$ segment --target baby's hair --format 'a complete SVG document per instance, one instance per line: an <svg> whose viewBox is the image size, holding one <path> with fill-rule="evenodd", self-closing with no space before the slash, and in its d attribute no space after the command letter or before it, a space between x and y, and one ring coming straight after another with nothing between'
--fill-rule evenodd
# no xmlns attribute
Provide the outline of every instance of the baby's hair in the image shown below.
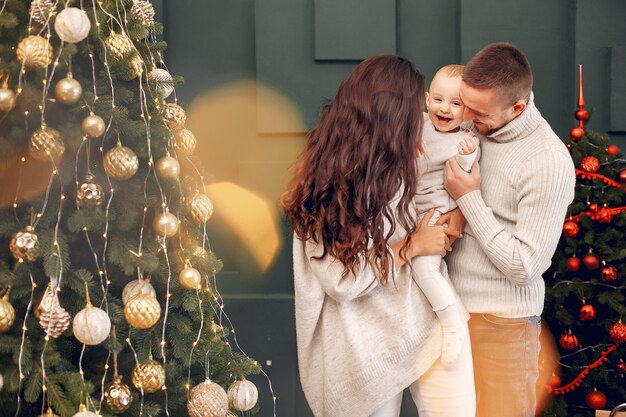
<svg viewBox="0 0 626 417"><path fill-rule="evenodd" d="M443 73L448 76L451 77L461 77L463 74L464 65L456 64L450 64L442 67L436 72L439 73Z"/></svg>

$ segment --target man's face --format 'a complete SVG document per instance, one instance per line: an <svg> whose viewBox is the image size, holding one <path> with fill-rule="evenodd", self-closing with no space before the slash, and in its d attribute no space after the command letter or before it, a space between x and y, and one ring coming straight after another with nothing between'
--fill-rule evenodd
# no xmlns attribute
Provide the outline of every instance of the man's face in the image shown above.
<svg viewBox="0 0 626 417"><path fill-rule="evenodd" d="M478 132L484 135L488 135L494 132L510 122L522 112L525 107L524 103L519 102L508 106L502 106L500 97L495 89L477 89L469 86L465 83L461 82L460 96L465 106L463 114L463 119L473 122Z"/></svg>

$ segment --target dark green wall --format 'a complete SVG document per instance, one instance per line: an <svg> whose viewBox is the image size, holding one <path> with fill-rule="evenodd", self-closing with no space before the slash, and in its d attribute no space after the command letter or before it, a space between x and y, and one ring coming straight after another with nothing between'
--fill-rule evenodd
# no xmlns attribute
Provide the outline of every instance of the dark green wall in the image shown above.
<svg viewBox="0 0 626 417"><path fill-rule="evenodd" d="M177 90L179 99L190 104L206 91L240 79L257 79L275 87L296 103L308 128L315 123L320 105L333 94L339 83L363 55L370 53L396 53L410 59L429 79L440 66L450 63L463 63L485 44L497 41L512 41L526 52L534 71L536 100L542 113L561 137L565 137L576 122L572 114L576 109L578 64L583 64L586 105L593 114L589 126L599 132L609 131L618 145L626 151L626 70L626 37L623 27L626 16L626 3L622 0L436 0L399 0L395 1L321 0L158 0L155 4L166 29L164 36L169 45L166 60L172 73L184 76L186 83ZM225 225L212 224L209 230L214 250L225 262L225 271L218 277L228 312L237 330L239 344L249 354L260 360L271 377L278 400L278 415L288 417L310 415L298 386L293 305L293 289L288 240L274 263L263 273L248 266L249 257ZM305 136L280 123L260 121L258 135L274 146L290 148L283 157L291 160L294 146L301 146ZM264 403L260 417L273 415L266 382L257 377ZM277 165L263 164L278 156L259 156L259 165L281 170ZM235 169L230 177L217 179L236 182L240 180ZM333 19L333 7L346 18ZM281 234L287 239L286 226L281 224ZM276 191L267 197L275 200Z"/></svg>

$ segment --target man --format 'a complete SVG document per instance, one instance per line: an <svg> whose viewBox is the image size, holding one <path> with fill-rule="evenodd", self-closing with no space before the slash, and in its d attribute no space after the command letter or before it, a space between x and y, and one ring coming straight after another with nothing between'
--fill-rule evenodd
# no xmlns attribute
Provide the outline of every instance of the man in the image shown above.
<svg viewBox="0 0 626 417"><path fill-rule="evenodd" d="M452 158L445 166L445 187L457 203L467 221L464 234L448 257L450 276L471 317L469 324L474 363L479 417L534 417L536 399L535 386L538 375L540 316L544 305L545 287L542 274L549 266L558 242L567 208L574 196L575 178L573 162L566 148L537 109L533 101L531 68L523 52L511 44L497 43L486 46L473 57L464 68L460 94L465 106L463 119L472 122L481 142L480 170L476 162L470 173L464 172Z"/></svg>

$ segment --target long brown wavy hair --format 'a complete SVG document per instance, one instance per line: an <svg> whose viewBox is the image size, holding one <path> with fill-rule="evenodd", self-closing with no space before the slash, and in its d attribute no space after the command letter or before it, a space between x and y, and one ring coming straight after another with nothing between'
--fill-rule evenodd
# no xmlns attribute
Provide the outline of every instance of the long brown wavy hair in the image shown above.
<svg viewBox="0 0 626 417"><path fill-rule="evenodd" d="M310 133L304 149L293 167L293 176L281 198L282 206L295 234L302 240L312 239L315 243L323 242L324 255L329 254L344 264L346 274L359 266L361 256L377 269L380 283L387 284L389 271L393 271L388 241L396 229L398 223L411 234L416 228L416 222L409 214L409 208L416 189L417 173L415 161L421 146L422 114L424 106L425 86L424 78L409 61L400 57L388 55L370 57L358 65L341 84L334 98L323 110L320 121ZM396 212L392 212L390 203L400 192L400 197ZM401 251L401 257L409 244L406 240ZM385 220L391 226L385 228Z"/></svg>

